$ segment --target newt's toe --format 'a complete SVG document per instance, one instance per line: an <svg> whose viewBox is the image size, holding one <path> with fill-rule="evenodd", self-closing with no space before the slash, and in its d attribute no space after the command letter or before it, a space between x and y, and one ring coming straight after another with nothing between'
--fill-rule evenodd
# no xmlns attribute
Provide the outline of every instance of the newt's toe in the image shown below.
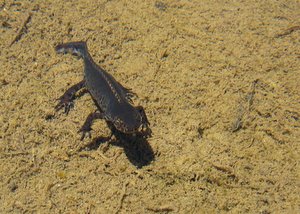
<svg viewBox="0 0 300 214"><path fill-rule="evenodd" d="M91 137L91 131L92 129L88 127L86 127L84 126L80 128L78 132L78 133L82 133L81 136L80 140L82 141L87 135L90 139Z"/></svg>
<svg viewBox="0 0 300 214"><path fill-rule="evenodd" d="M72 108L74 107L74 103L71 101L64 99L58 98L60 99L57 99L61 101L55 106L55 110L58 111L62 109L63 107L64 109L64 113L68 114L71 109Z"/></svg>

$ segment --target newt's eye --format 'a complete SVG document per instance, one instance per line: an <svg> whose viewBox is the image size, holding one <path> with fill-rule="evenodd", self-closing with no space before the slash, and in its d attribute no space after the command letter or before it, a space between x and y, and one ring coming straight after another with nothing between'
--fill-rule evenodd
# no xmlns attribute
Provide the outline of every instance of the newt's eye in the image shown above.
<svg viewBox="0 0 300 214"><path fill-rule="evenodd" d="M70 50L73 55L77 56L81 56L81 51L80 53L79 49L75 48L72 50Z"/></svg>

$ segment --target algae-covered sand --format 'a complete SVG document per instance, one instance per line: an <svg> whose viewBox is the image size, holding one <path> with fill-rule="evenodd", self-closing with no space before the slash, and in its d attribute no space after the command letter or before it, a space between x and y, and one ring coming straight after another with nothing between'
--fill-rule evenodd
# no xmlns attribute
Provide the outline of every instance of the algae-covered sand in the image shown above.
<svg viewBox="0 0 300 214"><path fill-rule="evenodd" d="M25 1L1 0L0 5L0 168L0 213L7 213L209 213L229 212L234 213L296 213L300 211L300 164L300 1L281 1L209 1L185 0L147 1L129 0ZM57 100L66 89L83 78L83 63L71 55L57 55L53 49L59 42L86 41L96 63L113 75L121 84L132 89L139 96L133 99L135 104L144 106L151 124L153 135L145 141L121 142L106 141L111 132L104 121L99 120L93 124L92 138L81 141L78 131L88 114L96 109L90 95L85 95L75 100L75 106L68 115L54 111Z"/></svg>

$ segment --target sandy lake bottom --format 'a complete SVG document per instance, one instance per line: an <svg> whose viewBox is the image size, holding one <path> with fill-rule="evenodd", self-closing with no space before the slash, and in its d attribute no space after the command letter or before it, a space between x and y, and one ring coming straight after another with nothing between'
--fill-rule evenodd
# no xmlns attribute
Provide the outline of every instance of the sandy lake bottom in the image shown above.
<svg viewBox="0 0 300 214"><path fill-rule="evenodd" d="M0 213L226 213L295 213L300 211L300 10L300 1L282 1L216 1L177 0L143 1L134 0L22 1L7 0L0 3ZM53 110L64 90L83 79L83 62L72 55L57 55L53 49L57 44L72 41L87 41L90 52L96 63L111 74L123 85L132 89L138 96L134 98L134 104L144 106L151 125L153 136L144 141L121 142L105 139L111 134L104 120L98 120L93 125L92 138L81 141L78 131L88 114L97 109L89 95L85 95L75 100L75 105L68 115Z"/></svg>

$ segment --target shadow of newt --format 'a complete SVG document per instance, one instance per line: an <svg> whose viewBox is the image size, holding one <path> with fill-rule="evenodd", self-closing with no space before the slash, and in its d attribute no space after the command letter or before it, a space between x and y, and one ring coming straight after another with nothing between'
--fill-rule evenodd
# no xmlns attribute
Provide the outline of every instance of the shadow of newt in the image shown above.
<svg viewBox="0 0 300 214"><path fill-rule="evenodd" d="M123 148L126 155L128 159L132 164L138 168L141 168L150 164L155 158L153 150L146 138L145 138L140 134L133 136L130 135L126 136L126 134L121 133L117 133L119 134L115 134L116 138L112 139L109 137L98 137L92 140L88 145L84 146L81 150L97 150L101 144L106 142L109 141L109 145L117 146Z"/></svg>

